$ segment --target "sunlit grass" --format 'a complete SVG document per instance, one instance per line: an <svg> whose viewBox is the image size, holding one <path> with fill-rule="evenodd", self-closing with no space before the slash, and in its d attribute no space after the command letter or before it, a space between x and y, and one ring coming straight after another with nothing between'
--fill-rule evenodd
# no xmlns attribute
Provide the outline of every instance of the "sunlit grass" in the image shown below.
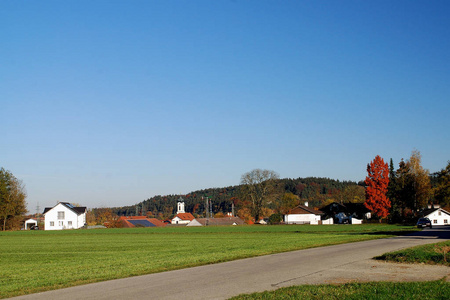
<svg viewBox="0 0 450 300"><path fill-rule="evenodd" d="M0 232L0 298L94 282L165 271L261 255L307 248L386 237L392 232L413 230L412 228L391 225L323 226L263 226L187 227L151 228L50 231Z"/></svg>
<svg viewBox="0 0 450 300"><path fill-rule="evenodd" d="M386 260L395 262L410 263L417 263L436 264L450 266L450 241L447 241L434 244L429 244L418 246L384 254L376 258L382 260Z"/></svg>
<svg viewBox="0 0 450 300"><path fill-rule="evenodd" d="M300 299L305 300L318 299L334 299L339 300L346 299L403 299L407 300L414 299L420 300L425 299L448 299L450 294L450 283L442 281L434 281L430 282L409 282L405 283L383 282L357 283L352 283L340 285L305 285L282 288L275 291L266 292L243 295L231 298L230 300L251 300Z"/></svg>

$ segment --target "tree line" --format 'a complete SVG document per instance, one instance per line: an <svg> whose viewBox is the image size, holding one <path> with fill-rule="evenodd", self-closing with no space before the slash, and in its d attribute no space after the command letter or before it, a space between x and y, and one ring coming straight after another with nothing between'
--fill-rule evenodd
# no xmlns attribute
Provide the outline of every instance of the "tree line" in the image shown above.
<svg viewBox="0 0 450 300"><path fill-rule="evenodd" d="M376 156L374 160L367 165L367 170L368 174L365 181L366 187L366 197L365 206L372 211L379 219L388 218L391 223L408 222L413 221L427 209L437 207L450 207L450 161L448 161L447 166L438 172L430 174L428 170L424 169L421 164L421 153L415 149L408 160L401 159L396 170L391 157L389 165L380 156Z"/></svg>
<svg viewBox="0 0 450 300"><path fill-rule="evenodd" d="M135 205L111 208L112 215L124 216L145 215L163 220L170 219L176 215L176 203L180 197L185 201L185 211L192 213L196 217L206 217L211 209L212 216L221 217L233 211L238 216L248 221L253 221L260 218L266 218L275 213L283 214L301 203L308 202L311 207L318 207L335 201L342 202L364 202L364 189L363 182L342 181L326 178L311 177L303 178L288 178L280 179L274 171L256 169L246 178L250 181L244 181L244 174L239 185L220 188L210 188L196 191L183 195L158 195L147 199ZM252 189L261 195L256 185L252 186L251 177L258 174L262 175L268 173L273 175L273 180L265 180L264 176L259 178L261 185L267 185L261 188L265 191L261 198L254 198L248 189ZM91 209L93 215L104 210L104 208Z"/></svg>

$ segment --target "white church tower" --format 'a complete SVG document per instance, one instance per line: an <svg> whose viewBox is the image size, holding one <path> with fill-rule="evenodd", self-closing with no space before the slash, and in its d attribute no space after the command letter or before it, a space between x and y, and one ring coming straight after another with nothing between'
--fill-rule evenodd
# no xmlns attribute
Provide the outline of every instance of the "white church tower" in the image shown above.
<svg viewBox="0 0 450 300"><path fill-rule="evenodd" d="M194 216L190 213L186 213L185 210L185 204L183 199L180 195L180 197L177 201L177 215L171 220L171 224L185 225L189 224L193 219L194 221Z"/></svg>
<svg viewBox="0 0 450 300"><path fill-rule="evenodd" d="M182 197L181 196L178 200L177 205L177 214L184 213L185 213L185 206L184 201Z"/></svg>

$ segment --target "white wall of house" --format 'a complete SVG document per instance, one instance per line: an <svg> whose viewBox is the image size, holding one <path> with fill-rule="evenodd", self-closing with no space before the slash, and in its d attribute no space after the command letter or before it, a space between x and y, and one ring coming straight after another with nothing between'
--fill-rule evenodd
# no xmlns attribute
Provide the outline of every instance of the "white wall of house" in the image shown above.
<svg viewBox="0 0 450 300"><path fill-rule="evenodd" d="M440 208L439 209L430 214L424 216L430 219L433 226L436 225L450 225L450 213Z"/></svg>
<svg viewBox="0 0 450 300"><path fill-rule="evenodd" d="M177 217L174 217L171 221L172 224L188 224L192 221L188 220L183 220L180 218L176 216Z"/></svg>
<svg viewBox="0 0 450 300"><path fill-rule="evenodd" d="M334 224L334 222L333 218L327 218L329 219L322 220L322 224L330 225Z"/></svg>
<svg viewBox="0 0 450 300"><path fill-rule="evenodd" d="M53 230L72 229L76 229L80 228L85 224L86 220L86 213L78 214L64 205L60 203L54 207L50 210L45 213L45 230Z"/></svg>
<svg viewBox="0 0 450 300"><path fill-rule="evenodd" d="M320 215L308 214L288 214L284 216L284 220L285 224L311 224L315 225L319 224L320 219L321 219Z"/></svg>
<svg viewBox="0 0 450 300"><path fill-rule="evenodd" d="M352 217L351 220L351 224L362 224L362 221L364 220L360 219L359 219Z"/></svg>

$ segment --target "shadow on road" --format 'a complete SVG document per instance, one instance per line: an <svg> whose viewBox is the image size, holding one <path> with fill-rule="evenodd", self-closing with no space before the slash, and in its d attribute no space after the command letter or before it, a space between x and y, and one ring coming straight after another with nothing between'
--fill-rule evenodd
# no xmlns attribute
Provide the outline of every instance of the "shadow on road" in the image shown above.
<svg viewBox="0 0 450 300"><path fill-rule="evenodd" d="M435 226L431 228L426 228L421 231L418 231L408 234L408 238L414 237L421 238L425 238L446 239L450 239L450 226Z"/></svg>
<svg viewBox="0 0 450 300"><path fill-rule="evenodd" d="M417 231L412 230L410 231L406 230L392 231L382 231L368 232L363 234L372 235L393 235L398 236L392 238L400 238L404 237L422 239L450 239L450 226L435 226L432 228L424 228L423 230ZM360 233L354 233L357 234L362 234Z"/></svg>

